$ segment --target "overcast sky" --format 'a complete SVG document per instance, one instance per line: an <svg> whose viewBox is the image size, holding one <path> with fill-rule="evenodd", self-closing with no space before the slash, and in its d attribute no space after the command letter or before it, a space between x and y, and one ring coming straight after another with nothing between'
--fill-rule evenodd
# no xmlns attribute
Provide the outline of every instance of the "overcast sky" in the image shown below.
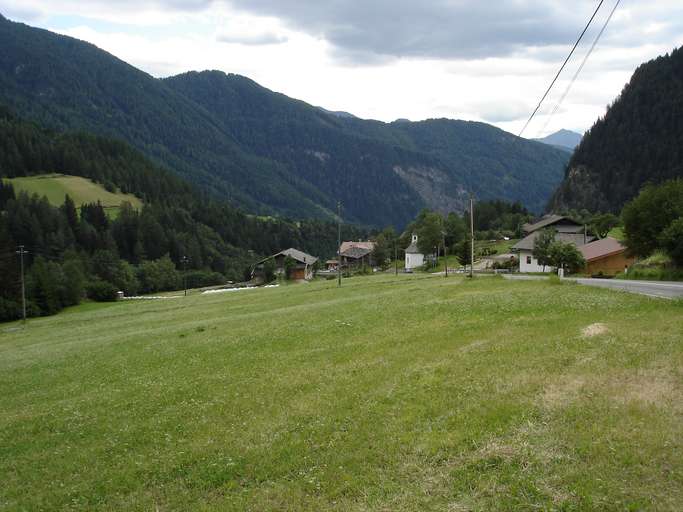
<svg viewBox="0 0 683 512"><path fill-rule="evenodd" d="M87 0L0 0L0 12L9 18L86 40L159 78L190 70L217 69L250 77L266 87L328 109L348 111L360 117L391 121L400 117L415 120L444 117L485 121L515 133L521 128L592 13L599 0ZM548 123L548 117L616 0L607 0L575 57L525 136L534 137L565 128L581 132L590 127L619 93L638 64L683 45L683 0L623 0L593 55L557 114Z"/></svg>

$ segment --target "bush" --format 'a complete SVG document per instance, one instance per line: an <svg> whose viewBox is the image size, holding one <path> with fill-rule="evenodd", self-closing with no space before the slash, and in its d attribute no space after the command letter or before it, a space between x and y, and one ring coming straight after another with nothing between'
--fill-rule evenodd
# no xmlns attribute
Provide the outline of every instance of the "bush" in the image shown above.
<svg viewBox="0 0 683 512"><path fill-rule="evenodd" d="M90 281L87 287L87 294L90 299L99 302L111 302L116 300L118 289L115 285L109 282L101 280Z"/></svg>
<svg viewBox="0 0 683 512"><path fill-rule="evenodd" d="M673 221L662 233L659 240L660 245L672 259L675 265L683 267L683 216Z"/></svg>
<svg viewBox="0 0 683 512"><path fill-rule="evenodd" d="M677 228L677 223L683 216L683 178L666 182L656 186L652 185L644 187L638 196L624 207L622 214L626 244L630 251L637 256L646 257L658 249L662 249L663 244L667 245L671 241L669 237L683 228L679 223ZM676 253L676 245L675 243L666 250L673 249Z"/></svg>
<svg viewBox="0 0 683 512"><path fill-rule="evenodd" d="M269 283L275 280L276 276L276 265L275 260L271 258L265 261L263 265L264 282Z"/></svg>
<svg viewBox="0 0 683 512"><path fill-rule="evenodd" d="M157 260L144 262L139 266L138 275L143 293L151 293L161 291L177 290L181 287L182 281L181 276L169 256L167 255Z"/></svg>
<svg viewBox="0 0 683 512"><path fill-rule="evenodd" d="M224 284L226 281L225 277L220 273L204 270L198 270L194 271L191 271L186 274L186 281L188 288L200 288L204 287Z"/></svg>
<svg viewBox="0 0 683 512"><path fill-rule="evenodd" d="M291 256L287 255L284 260L283 265L284 271L284 275L287 280L291 279L291 276L293 271L296 267L296 262Z"/></svg>
<svg viewBox="0 0 683 512"><path fill-rule="evenodd" d="M547 247L547 262L551 265L557 268L562 268L571 273L575 273L585 267L586 263L584 257L574 244L558 241L554 241Z"/></svg>

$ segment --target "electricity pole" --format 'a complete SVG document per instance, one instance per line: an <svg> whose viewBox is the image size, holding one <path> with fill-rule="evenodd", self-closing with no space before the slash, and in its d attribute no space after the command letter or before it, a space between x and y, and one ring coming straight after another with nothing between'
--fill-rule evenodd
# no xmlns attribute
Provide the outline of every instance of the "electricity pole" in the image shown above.
<svg viewBox="0 0 683 512"><path fill-rule="evenodd" d="M184 292L184 296L187 296L187 264L188 260L187 256L182 256L181 260L183 264L183 278Z"/></svg>
<svg viewBox="0 0 683 512"><path fill-rule="evenodd" d="M445 266L445 276L447 279L448 275L448 267L447 250L446 239L446 235L445 230L443 233L442 231L443 237L444 254Z"/></svg>
<svg viewBox="0 0 683 512"><path fill-rule="evenodd" d="M397 247L398 239L399 238L395 238L394 240L395 256L395 275L398 275L398 255L397 257L398 251Z"/></svg>
<svg viewBox="0 0 683 512"><path fill-rule="evenodd" d="M470 278L474 277L473 276L474 251L474 230L473 211L474 199L472 194L470 197L470 221L471 227L471 257L470 274Z"/></svg>
<svg viewBox="0 0 683 512"><path fill-rule="evenodd" d="M23 322L26 323L26 303L25 290L24 267L24 262L23 258L24 254L28 254L28 251L24 250L25 245L19 245L19 250L15 252L20 255L21 278L22 296L22 302Z"/></svg>
<svg viewBox="0 0 683 512"><path fill-rule="evenodd" d="M342 278L341 271L341 203L339 200L337 204L338 222L338 252L337 250L338 256L338 265L337 269L338 279L338 287L341 287Z"/></svg>

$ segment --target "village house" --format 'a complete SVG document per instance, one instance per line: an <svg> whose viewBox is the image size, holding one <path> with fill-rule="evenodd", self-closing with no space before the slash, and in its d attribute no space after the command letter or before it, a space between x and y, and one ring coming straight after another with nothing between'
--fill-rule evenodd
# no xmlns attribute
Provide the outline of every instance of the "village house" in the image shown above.
<svg viewBox="0 0 683 512"><path fill-rule="evenodd" d="M309 280L314 277L313 266L319 259L294 248L289 248L256 263L252 272L252 279L264 276L264 266L269 260L273 260L275 265L275 275L284 275L285 269L285 260L288 256L295 262L290 272L290 279L295 280Z"/></svg>
<svg viewBox="0 0 683 512"><path fill-rule="evenodd" d="M378 262L375 262L372 256L375 246L375 242L371 241L345 241L341 243L340 252L340 256L342 267L353 268L357 268L365 266L374 266Z"/></svg>
<svg viewBox="0 0 683 512"><path fill-rule="evenodd" d="M422 267L424 265L425 259L424 255L419 249L417 244L418 240L418 235L414 233L412 235L411 243L405 250L405 270L411 271L416 268Z"/></svg>
<svg viewBox="0 0 683 512"><path fill-rule="evenodd" d="M583 272L592 275L596 275L613 276L620 272L627 272L629 267L635 262L635 258L628 255L626 247L617 240L611 237L607 237L579 247L579 250L586 261L586 266Z"/></svg>
<svg viewBox="0 0 683 512"><path fill-rule="evenodd" d="M534 244L537 237L544 229L549 228L553 229L555 233L555 240L573 244L579 247L593 241L595 237L587 235L585 226L567 217L558 215L547 215L535 223L523 225L523 229L526 236L511 248L513 252L517 252L519 257L519 262L520 272L525 273L530 273L549 272L553 271L552 267L540 265L533 255Z"/></svg>

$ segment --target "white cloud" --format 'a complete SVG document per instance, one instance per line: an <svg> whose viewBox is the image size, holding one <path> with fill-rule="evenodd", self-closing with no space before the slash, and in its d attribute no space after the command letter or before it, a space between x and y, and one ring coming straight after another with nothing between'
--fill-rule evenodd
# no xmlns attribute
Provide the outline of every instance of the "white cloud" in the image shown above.
<svg viewBox="0 0 683 512"><path fill-rule="evenodd" d="M489 3L461 0L398 1L303 0L125 0L114 2L102 0L0 0L0 12L17 19L89 41L155 76L166 76L191 70L216 69L245 75L269 88L325 108L351 112L358 116L389 121L399 118L420 119L450 117L487 121L513 132L519 130L557 70L595 4L587 0L573 1L505 0L492 9ZM638 64L683 44L683 4L676 0L657 0L642 4L623 2L602 40L559 112L548 125L546 132L564 128L586 130L619 93ZM604 17L600 17L562 78L525 136L538 136L557 100Z"/></svg>

